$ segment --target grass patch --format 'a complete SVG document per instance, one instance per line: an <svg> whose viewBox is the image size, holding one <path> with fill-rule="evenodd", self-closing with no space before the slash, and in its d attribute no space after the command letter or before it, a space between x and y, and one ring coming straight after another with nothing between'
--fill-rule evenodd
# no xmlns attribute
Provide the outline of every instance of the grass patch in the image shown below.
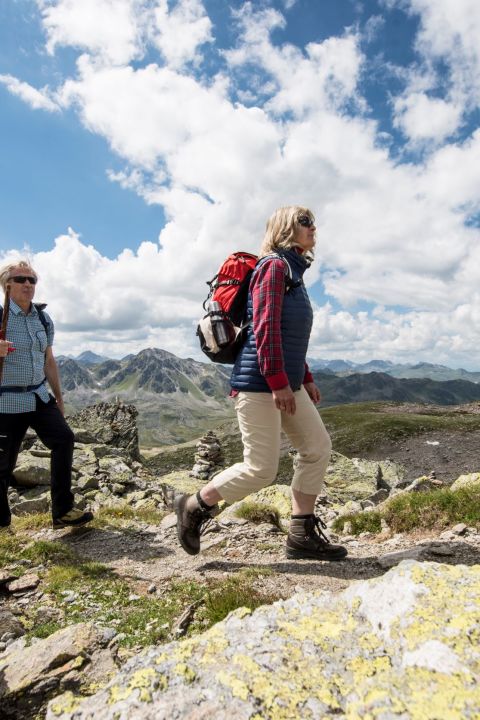
<svg viewBox="0 0 480 720"><path fill-rule="evenodd" d="M389 502L383 515L387 523L395 532L408 532L417 528L428 529L441 529L460 522L470 526L480 527L480 485L467 488L460 488L454 491L447 488L427 492L407 493L392 498Z"/></svg>
<svg viewBox="0 0 480 720"><path fill-rule="evenodd" d="M20 557L27 559L35 563L61 563L71 561L77 556L71 549L60 542L47 541L43 540L39 540L31 543L22 549L20 553Z"/></svg>
<svg viewBox="0 0 480 720"><path fill-rule="evenodd" d="M265 604L270 604L279 599L279 596L261 592L254 587L251 578L239 575L226 579L222 584L213 588L208 591L203 605L200 612L205 624L212 625L222 620L232 611L240 607L246 607L252 610Z"/></svg>
<svg viewBox="0 0 480 720"><path fill-rule="evenodd" d="M61 629L64 626L58 621L49 621L37 625L29 632L27 634L28 639L33 637L43 639L48 637L55 632Z"/></svg>
<svg viewBox="0 0 480 720"><path fill-rule="evenodd" d="M363 532L378 533L381 531L381 513L374 511L370 511L368 512L344 515L335 519L333 526L333 529L338 532L342 532L346 523L350 521L352 529L351 532L353 535L357 535Z"/></svg>
<svg viewBox="0 0 480 720"><path fill-rule="evenodd" d="M235 512L235 515L240 518L245 519L256 524L265 523L270 523L280 527L280 516L278 510L272 505L249 501L247 502L243 502Z"/></svg>
<svg viewBox="0 0 480 720"><path fill-rule="evenodd" d="M352 534L367 532L377 533L381 531L381 519L383 518L391 529L396 532L410 532L416 530L441 530L458 523L464 523L469 526L480 528L480 484L453 490L446 488L424 492L416 492L402 493L393 497L386 503L382 511L371 511L345 515L337 518L334 523L333 528L337 531L343 531L346 521L350 522L352 526Z"/></svg>
<svg viewBox="0 0 480 720"><path fill-rule="evenodd" d="M158 525L166 514L165 512L158 510L143 508L134 509L130 505L125 505L101 508L96 512L94 520L91 525L98 528L111 526L122 527L127 523L138 522L143 522L152 525Z"/></svg>
<svg viewBox="0 0 480 720"><path fill-rule="evenodd" d="M21 516L14 516L12 524L14 531L22 532L50 528L52 525L52 518L50 513L37 513Z"/></svg>

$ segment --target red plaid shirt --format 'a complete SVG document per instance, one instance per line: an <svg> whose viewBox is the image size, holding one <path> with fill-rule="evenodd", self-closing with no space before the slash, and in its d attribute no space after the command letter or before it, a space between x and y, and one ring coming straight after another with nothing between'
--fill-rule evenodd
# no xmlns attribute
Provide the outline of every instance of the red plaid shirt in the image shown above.
<svg viewBox="0 0 480 720"><path fill-rule="evenodd" d="M255 333L258 359L260 370L271 390L277 390L288 386L289 382L284 366L281 331L281 321L283 300L285 291L285 264L280 258L274 258L269 261L263 262L254 275L250 288L252 294L253 310L253 328ZM313 377L306 362L303 383L313 382Z"/></svg>

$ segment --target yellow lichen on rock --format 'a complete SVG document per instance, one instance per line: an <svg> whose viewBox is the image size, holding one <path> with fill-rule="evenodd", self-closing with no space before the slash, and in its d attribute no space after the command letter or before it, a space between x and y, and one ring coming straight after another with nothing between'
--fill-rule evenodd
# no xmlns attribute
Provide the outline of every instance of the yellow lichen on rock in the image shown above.
<svg viewBox="0 0 480 720"><path fill-rule="evenodd" d="M72 691L67 691L53 700L50 706L50 711L59 716L65 713L73 713L77 708L83 698L74 694Z"/></svg>
<svg viewBox="0 0 480 720"><path fill-rule="evenodd" d="M480 472L475 472L477 473L472 473L460 475L449 488L454 491L462 488L474 486L480 484Z"/></svg>
<svg viewBox="0 0 480 720"><path fill-rule="evenodd" d="M147 667L136 671L131 676L127 685L123 687L116 685L111 686L109 689L110 697L108 703L113 704L119 701L127 699L135 690L139 690L139 699L143 702L151 702L152 696L151 691L153 688L153 681L157 680L160 687L166 688L168 684L165 677L159 674L151 668Z"/></svg>

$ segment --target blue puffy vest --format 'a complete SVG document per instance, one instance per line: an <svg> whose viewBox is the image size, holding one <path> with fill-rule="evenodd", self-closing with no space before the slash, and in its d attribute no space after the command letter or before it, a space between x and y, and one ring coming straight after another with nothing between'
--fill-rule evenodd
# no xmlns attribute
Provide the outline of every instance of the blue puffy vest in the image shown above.
<svg viewBox="0 0 480 720"><path fill-rule="evenodd" d="M293 249L286 251L276 252L287 260L291 268L293 282L301 282L297 287L293 287L286 292L283 299L281 322L282 343L285 371L288 377L290 386L293 391L299 390L302 384L305 372L305 362L313 318L313 313L306 289L302 281L303 274L308 266L307 261ZM231 385L233 389L250 392L271 392L269 387L259 368L254 328L250 324L245 342L237 356L231 377ZM252 296L249 291L247 310L247 318L251 320L253 316Z"/></svg>

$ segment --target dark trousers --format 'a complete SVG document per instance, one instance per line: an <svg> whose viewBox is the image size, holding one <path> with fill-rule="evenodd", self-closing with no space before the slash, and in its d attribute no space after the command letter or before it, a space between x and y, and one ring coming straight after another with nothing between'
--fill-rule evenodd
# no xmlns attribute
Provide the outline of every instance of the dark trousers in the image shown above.
<svg viewBox="0 0 480 720"><path fill-rule="evenodd" d="M14 470L21 444L28 428L33 428L46 447L51 450L51 484L52 514L53 518L60 518L73 507L73 495L71 491L71 476L74 442L74 435L58 408L53 397L48 404L44 403L37 397L35 411L23 413L0 413L0 527L10 525L11 515L8 503L8 487Z"/></svg>

